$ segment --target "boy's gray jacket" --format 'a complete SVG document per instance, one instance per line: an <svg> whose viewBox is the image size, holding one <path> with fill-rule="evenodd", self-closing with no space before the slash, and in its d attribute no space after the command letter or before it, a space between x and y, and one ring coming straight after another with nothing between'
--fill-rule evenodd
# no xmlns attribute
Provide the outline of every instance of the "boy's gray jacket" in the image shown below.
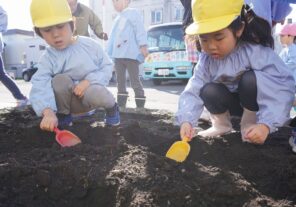
<svg viewBox="0 0 296 207"><path fill-rule="evenodd" d="M73 15L75 16L75 24L76 28L74 32L74 35L89 36L90 36L88 29L90 25L90 27L96 35L98 37L102 39L103 38L102 36L103 30L101 21L98 17L91 9L84 5L78 2L77 9Z"/></svg>

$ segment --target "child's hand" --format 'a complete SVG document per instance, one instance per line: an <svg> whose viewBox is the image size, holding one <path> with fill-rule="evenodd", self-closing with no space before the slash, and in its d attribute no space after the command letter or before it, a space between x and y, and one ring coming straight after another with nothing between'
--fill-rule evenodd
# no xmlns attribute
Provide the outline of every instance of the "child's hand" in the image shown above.
<svg viewBox="0 0 296 207"><path fill-rule="evenodd" d="M149 53L146 45L145 46L141 46L140 48L141 54L145 57L147 57Z"/></svg>
<svg viewBox="0 0 296 207"><path fill-rule="evenodd" d="M81 82L74 87L73 93L80 98L82 98L86 89L88 88L90 84L88 80L82 80Z"/></svg>
<svg viewBox="0 0 296 207"><path fill-rule="evenodd" d="M43 110L43 116L42 120L40 124L40 128L43 130L49 131L53 131L56 126L58 125L58 120L55 113L49 108L47 108Z"/></svg>
<svg viewBox="0 0 296 207"><path fill-rule="evenodd" d="M192 139L194 132L194 130L189 122L184 122L181 124L180 131L180 135L182 139L182 140L186 137L190 140Z"/></svg>
<svg viewBox="0 0 296 207"><path fill-rule="evenodd" d="M258 144L264 144L265 140L266 140L269 133L269 127L267 125L263 124L257 124L250 126L246 131L245 135L245 139L249 140L251 143Z"/></svg>

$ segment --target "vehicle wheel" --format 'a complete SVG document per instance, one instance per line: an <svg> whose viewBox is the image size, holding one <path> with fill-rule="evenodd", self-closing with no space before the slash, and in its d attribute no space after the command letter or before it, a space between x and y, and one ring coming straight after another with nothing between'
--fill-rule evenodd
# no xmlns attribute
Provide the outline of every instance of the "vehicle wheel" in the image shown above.
<svg viewBox="0 0 296 207"><path fill-rule="evenodd" d="M24 73L23 75L23 79L27 82L29 82L31 78L29 74L28 73Z"/></svg>
<svg viewBox="0 0 296 207"><path fill-rule="evenodd" d="M162 81L158 79L153 79L153 84L158 86L159 84L160 86Z"/></svg>

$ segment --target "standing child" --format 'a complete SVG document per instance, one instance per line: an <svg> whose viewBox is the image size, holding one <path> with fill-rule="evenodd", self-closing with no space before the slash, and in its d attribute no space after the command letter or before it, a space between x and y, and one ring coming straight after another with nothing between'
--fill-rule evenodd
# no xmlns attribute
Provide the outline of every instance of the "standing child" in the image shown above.
<svg viewBox="0 0 296 207"><path fill-rule="evenodd" d="M281 58L284 62L291 70L293 73L295 81L296 79L296 24L294 23L292 24L287 24L281 29L280 34L280 39L281 43L284 48L281 52L280 55Z"/></svg>
<svg viewBox="0 0 296 207"><path fill-rule="evenodd" d="M2 39L2 32L5 32L7 28L7 23L8 17L7 19L7 14L4 9L0 6L0 80L7 88L12 94L16 100L17 102L17 107L21 107L27 105L29 102L27 98L23 95L19 89L16 84L8 75L5 71L2 57L3 47L4 45Z"/></svg>
<svg viewBox="0 0 296 207"><path fill-rule="evenodd" d="M202 48L200 59L195 69L194 75L189 81L184 91L180 96L177 120L181 126L180 133L182 140L187 136L190 140L193 135L193 125L195 127L204 105L211 114L212 126L208 129L197 134L204 137L213 137L225 134L232 130L230 114L242 115L241 122L241 133L243 141L247 141L256 144L263 144L269 133L276 131L278 127L283 126L289 119L289 114L294 98L294 80L290 72L282 61L272 49L273 43L270 25L255 14L247 5L243 5L243 0L192 0L192 7L194 23L187 28L186 33L191 34L197 34Z"/></svg>
<svg viewBox="0 0 296 207"><path fill-rule="evenodd" d="M51 131L57 126L70 125L72 122L71 113L81 113L86 112L95 108L102 107L106 109L105 125L118 125L120 121L118 107L112 94L107 90L106 86L110 79L112 71L112 64L97 42L87 37L73 36L73 24L71 11L66 0L32 0L30 9L35 32L46 41L49 46L41 58L38 71L34 75L32 79L32 89L30 95L30 99L33 107L37 115L43 116L40 126L41 129Z"/></svg>
<svg viewBox="0 0 296 207"><path fill-rule="evenodd" d="M109 40L107 50L110 57L114 60L117 78L118 86L117 84L118 93L117 97L118 103L120 107L125 107L128 96L128 93L126 87L126 69L128 72L131 83L131 87L133 88L135 95L136 106L140 108L144 107L146 98L144 92L143 86L140 80L139 75L139 65L143 62L145 57L148 55L147 44L147 34L145 30L142 17L139 11L135 9L128 7L130 0L113 0L113 5L115 9L119 13L114 21Z"/></svg>

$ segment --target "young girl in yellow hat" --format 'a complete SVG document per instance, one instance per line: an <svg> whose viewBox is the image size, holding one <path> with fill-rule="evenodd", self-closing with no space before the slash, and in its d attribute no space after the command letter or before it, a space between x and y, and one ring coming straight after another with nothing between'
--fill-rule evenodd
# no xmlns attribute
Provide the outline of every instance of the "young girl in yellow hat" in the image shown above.
<svg viewBox="0 0 296 207"><path fill-rule="evenodd" d="M36 114L43 117L40 126L41 129L51 131L57 126L70 125L72 121L71 114L79 113L83 113L99 107L105 108L106 112L105 125L118 125L120 122L119 111L115 99L109 90L105 87L109 82L112 72L112 63L97 42L87 37L77 36L73 36L73 28L74 28L72 16L67 0L32 0L30 9L32 20L36 33L46 41L49 46L40 60L38 69L32 79L32 88L30 94L30 100L34 109Z"/></svg>
<svg viewBox="0 0 296 207"><path fill-rule="evenodd" d="M211 114L212 126L208 129L197 133L204 137L215 137L232 131L232 126L229 115L242 115L241 122L241 133L243 141L259 144L263 144L269 134L275 131L289 120L289 114L294 98L294 78L283 62L273 50L273 42L270 25L264 20L258 17L248 6L243 4L243 0L192 0L193 22L185 31L189 34L197 34L202 50L198 64L195 68L194 75L189 81L179 100L179 108L177 114L177 121L181 125L180 134L183 140L187 136L190 140L194 133L193 127L196 125L204 105Z"/></svg>

